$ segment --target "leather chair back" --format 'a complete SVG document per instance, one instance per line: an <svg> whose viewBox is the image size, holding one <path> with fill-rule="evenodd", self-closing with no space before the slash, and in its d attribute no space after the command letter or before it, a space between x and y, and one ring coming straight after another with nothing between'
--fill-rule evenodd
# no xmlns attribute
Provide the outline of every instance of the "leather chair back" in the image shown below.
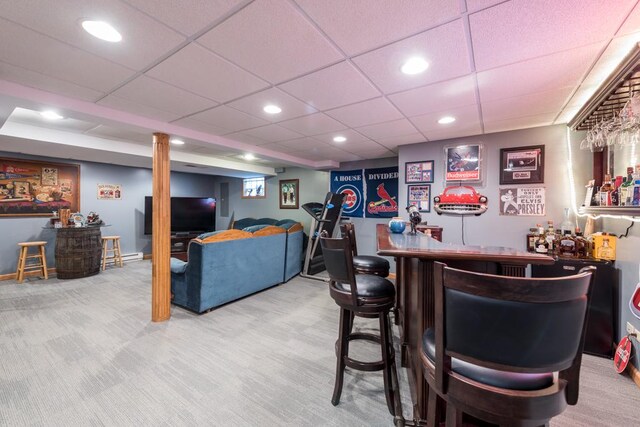
<svg viewBox="0 0 640 427"><path fill-rule="evenodd" d="M351 248L353 256L358 256L357 245L356 241L355 228L354 223L348 222L340 225L342 237L346 237L350 238Z"/></svg>
<svg viewBox="0 0 640 427"><path fill-rule="evenodd" d="M326 269L330 279L330 287L335 283L349 284L352 303L354 306L358 306L357 287L355 277L355 272L353 264L353 255L351 249L351 243L349 237L337 238L333 238L321 237L320 240Z"/></svg>

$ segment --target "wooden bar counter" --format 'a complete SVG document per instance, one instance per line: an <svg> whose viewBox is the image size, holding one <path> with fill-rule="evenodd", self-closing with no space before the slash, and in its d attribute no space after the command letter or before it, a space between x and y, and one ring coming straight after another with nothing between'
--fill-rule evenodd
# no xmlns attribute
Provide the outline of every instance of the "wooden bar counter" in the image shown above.
<svg viewBox="0 0 640 427"><path fill-rule="evenodd" d="M467 246L443 243L421 233L413 234L406 232L402 234L392 234L385 224L377 224L377 255L396 257L396 286L398 294L397 321L400 329L402 366L407 368L412 399L415 425L426 424L428 387L422 373L422 366L419 354L424 330L434 325L434 304L433 269L435 261L441 261L451 267L484 273L524 277L527 264L554 264L554 259L548 256L526 252L521 252L510 248L486 246Z"/></svg>

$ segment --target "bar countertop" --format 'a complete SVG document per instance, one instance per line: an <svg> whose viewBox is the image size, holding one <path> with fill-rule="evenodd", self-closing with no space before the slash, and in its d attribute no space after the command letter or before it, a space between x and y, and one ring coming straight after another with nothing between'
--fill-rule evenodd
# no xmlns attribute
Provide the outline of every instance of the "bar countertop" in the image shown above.
<svg viewBox="0 0 640 427"><path fill-rule="evenodd" d="M443 243L421 233L411 234L407 232L400 234L391 233L386 224L377 224L377 254L382 256L405 257L434 260L475 260L499 262L513 264L534 264L545 265L555 263L554 259L550 256L521 251L511 248L492 246L478 246Z"/></svg>

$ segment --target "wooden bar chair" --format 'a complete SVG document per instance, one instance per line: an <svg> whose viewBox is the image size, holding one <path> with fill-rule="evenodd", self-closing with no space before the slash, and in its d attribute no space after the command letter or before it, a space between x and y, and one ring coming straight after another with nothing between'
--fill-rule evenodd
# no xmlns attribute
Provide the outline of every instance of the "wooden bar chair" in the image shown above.
<svg viewBox="0 0 640 427"><path fill-rule="evenodd" d="M353 223L348 222L340 225L342 237L349 237L350 242L353 255L353 262L356 274L373 274L382 277L389 277L390 266L389 262L383 257L372 255L358 255L357 245L356 240L355 227Z"/></svg>
<svg viewBox="0 0 640 427"><path fill-rule="evenodd" d="M46 241L35 241L33 242L22 242L17 244L20 248L20 252L16 274L16 279L18 283L22 283L26 273L37 271L40 271L41 275L45 280L48 279L48 274L46 260L45 249ZM32 247L36 248L38 252L32 255L29 255L29 248ZM28 263L29 258L30 259L38 260L34 263Z"/></svg>
<svg viewBox="0 0 640 427"><path fill-rule="evenodd" d="M595 267L587 267L575 275L558 278L525 278L489 275L450 268L435 262L434 277L435 305L435 327L425 330L421 355L424 376L429 386L427 425L436 426L440 421L438 397L446 402L446 426L461 426L463 413L477 419L502 426L546 426L551 418L563 412L567 405L575 405L578 399L580 367L586 327L586 321Z"/></svg>
<svg viewBox="0 0 640 427"><path fill-rule="evenodd" d="M103 244L102 251L102 271L106 270L106 266L108 263L112 263L116 266L123 267L123 262L121 253L120 240L120 236L103 236L102 239ZM111 242L111 249L109 246L109 242Z"/></svg>
<svg viewBox="0 0 640 427"><path fill-rule="evenodd" d="M340 309L340 318L339 335L336 345L337 362L335 384L332 400L333 406L338 405L342 391L345 367L363 371L376 371L383 370L384 390L389 412L394 416L399 403L397 394L397 377L393 344L393 337L388 315L394 304L395 298L395 290L393 284L385 278L369 274L355 274L351 244L348 237L335 239L322 237L320 241L324 256L325 266L330 278L329 286L330 294ZM373 362L362 362L349 357L349 341L361 339L381 344L382 360ZM379 319L380 335L359 332L351 333L354 315ZM402 415L400 409L398 415Z"/></svg>

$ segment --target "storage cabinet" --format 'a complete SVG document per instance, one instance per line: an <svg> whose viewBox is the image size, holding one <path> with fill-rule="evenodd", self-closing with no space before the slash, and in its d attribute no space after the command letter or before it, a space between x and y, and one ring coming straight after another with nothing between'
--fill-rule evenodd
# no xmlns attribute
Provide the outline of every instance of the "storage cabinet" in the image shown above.
<svg viewBox="0 0 640 427"><path fill-rule="evenodd" d="M582 267L593 266L597 269L593 286L588 318L584 349L585 353L609 358L613 358L614 352L614 344L617 336L619 280L619 273L611 261L588 259L558 258L554 265L532 265L532 277L558 277L576 274Z"/></svg>

